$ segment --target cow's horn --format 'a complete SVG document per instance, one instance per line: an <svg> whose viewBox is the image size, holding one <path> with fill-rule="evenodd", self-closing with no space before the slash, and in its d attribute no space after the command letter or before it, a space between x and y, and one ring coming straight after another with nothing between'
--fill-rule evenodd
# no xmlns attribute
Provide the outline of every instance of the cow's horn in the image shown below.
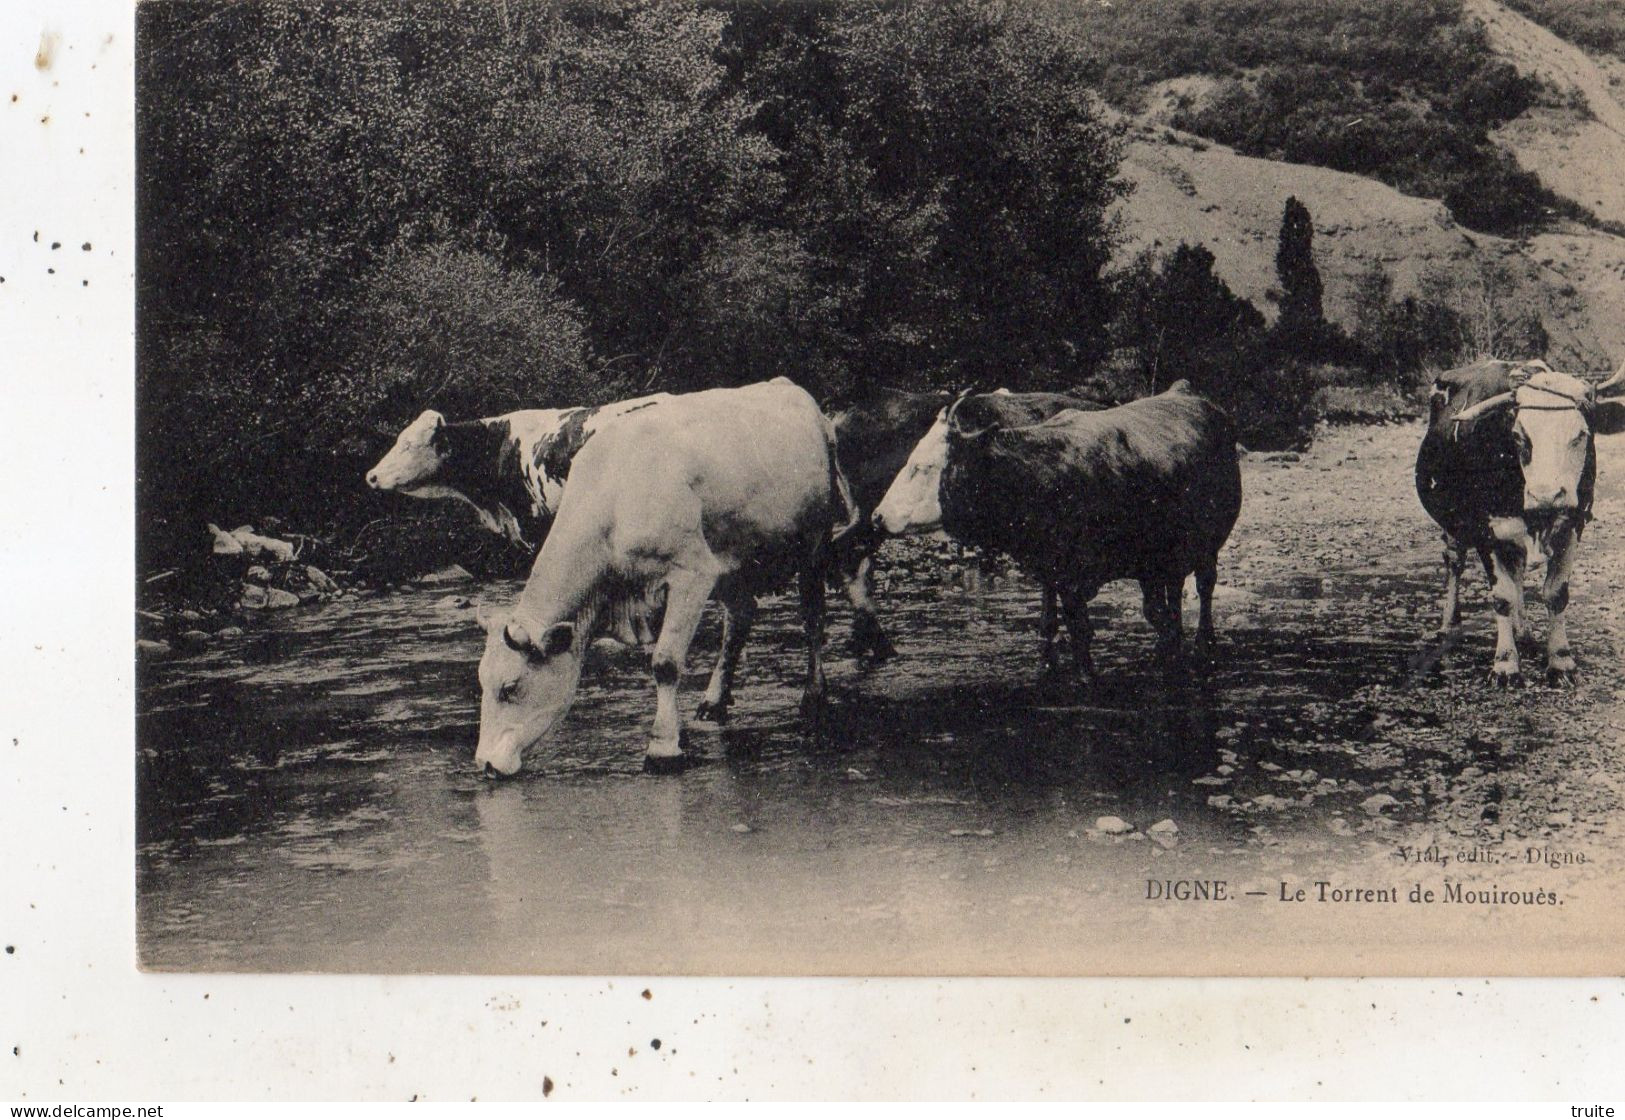
<svg viewBox="0 0 1625 1120"><path fill-rule="evenodd" d="M958 409L965 400L976 392L976 387L972 385L960 391L943 412L943 417L952 427L955 423Z"/></svg>
<svg viewBox="0 0 1625 1120"><path fill-rule="evenodd" d="M1625 384L1625 363L1622 363L1618 370L1595 387L1595 392L1599 397L1606 392Z"/></svg>
<svg viewBox="0 0 1625 1120"><path fill-rule="evenodd" d="M518 652L529 653L534 650L533 641L523 625L515 622L509 622L503 629L504 642L511 648Z"/></svg>
<svg viewBox="0 0 1625 1120"><path fill-rule="evenodd" d="M1511 404L1514 399L1514 394L1510 391L1492 397L1466 409L1454 418L1455 422L1459 423L1472 421L1492 410Z"/></svg>

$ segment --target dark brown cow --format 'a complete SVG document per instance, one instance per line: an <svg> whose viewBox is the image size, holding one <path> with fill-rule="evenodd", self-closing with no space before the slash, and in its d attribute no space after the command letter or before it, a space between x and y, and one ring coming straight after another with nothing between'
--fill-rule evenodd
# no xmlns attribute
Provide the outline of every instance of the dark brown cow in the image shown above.
<svg viewBox="0 0 1625 1120"><path fill-rule="evenodd" d="M919 532L940 527L965 542L1006 553L1058 595L1072 639L1075 664L1093 677L1087 605L1105 582L1129 577L1141 582L1146 617L1157 632L1159 657L1169 664L1177 660L1181 643L1181 596L1184 579L1194 571L1201 602L1198 642L1204 653L1214 644L1211 605L1218 553L1240 513L1241 487L1234 426L1227 414L1180 383L1159 395L1101 411L1066 410L1032 426L1009 428L986 424L980 409L959 401L922 441L876 512L876 520L888 533ZM1045 664L1053 665L1054 619L1044 619Z"/></svg>
<svg viewBox="0 0 1625 1120"><path fill-rule="evenodd" d="M878 620L873 597L872 568L875 553L885 536L872 526L871 516L922 438L942 416L952 397L946 392L919 393L883 389L866 401L834 414L838 458L861 514L863 528L847 536L838 559L855 613L849 651L881 662L896 652ZM960 411L990 423L1013 426L1038 422L1064 409L1097 409L1105 406L1078 396L1050 392L1016 393L1001 391L967 397L960 405ZM1046 587L1045 610L1053 615L1053 596Z"/></svg>

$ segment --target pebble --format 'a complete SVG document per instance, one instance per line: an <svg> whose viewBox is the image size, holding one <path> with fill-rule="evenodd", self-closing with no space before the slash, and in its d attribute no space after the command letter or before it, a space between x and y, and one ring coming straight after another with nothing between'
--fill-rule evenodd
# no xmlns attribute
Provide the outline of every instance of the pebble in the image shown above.
<svg viewBox="0 0 1625 1120"><path fill-rule="evenodd" d="M228 626L217 631L215 636L222 638L230 638L242 636L244 632L241 627L233 626Z"/></svg>
<svg viewBox="0 0 1625 1120"><path fill-rule="evenodd" d="M1113 835L1125 834L1134 831L1133 826L1119 817L1113 816L1102 816L1096 820L1094 827L1096 831L1104 834Z"/></svg>
<svg viewBox="0 0 1625 1120"><path fill-rule="evenodd" d="M746 834L754 831L750 825L745 823L737 823L731 826L731 831L740 834Z"/></svg>
<svg viewBox="0 0 1625 1120"><path fill-rule="evenodd" d="M1369 815L1378 816L1386 809L1399 805L1401 803L1394 797L1385 793L1379 793L1368 797L1360 803L1361 809Z"/></svg>
<svg viewBox="0 0 1625 1120"><path fill-rule="evenodd" d="M1179 829L1176 823L1171 819L1164 819L1150 826L1148 830L1151 834L1165 835L1178 833Z"/></svg>

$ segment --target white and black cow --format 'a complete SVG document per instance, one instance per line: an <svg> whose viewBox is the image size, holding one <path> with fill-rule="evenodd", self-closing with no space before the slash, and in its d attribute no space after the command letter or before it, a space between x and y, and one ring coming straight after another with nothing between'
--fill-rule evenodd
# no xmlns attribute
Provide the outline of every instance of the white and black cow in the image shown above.
<svg viewBox="0 0 1625 1120"><path fill-rule="evenodd" d="M1441 374L1434 385L1429 426L1418 454L1415 484L1423 507L1443 531L1446 580L1440 630L1445 633L1460 623L1459 584L1469 547L1478 553L1492 588L1497 618L1497 646L1490 680L1498 687L1512 687L1523 681L1517 642L1526 632L1523 611L1523 577L1531 558L1548 564L1542 592L1550 615L1547 649L1547 681L1556 686L1574 681L1577 667L1568 641L1565 618L1570 578L1584 526L1590 520L1596 469L1593 424L1599 394L1625 385L1625 367L1597 387L1538 361L1521 363L1487 360Z"/></svg>
<svg viewBox="0 0 1625 1120"><path fill-rule="evenodd" d="M871 516L920 441L932 428L952 400L947 392L915 392L881 389L865 400L832 415L840 464L850 485L862 518L860 529L847 537L837 557L855 613L849 651L881 662L893 655L896 650L879 623L873 597L873 556L885 537L870 523ZM1093 400L1059 393L1011 393L1002 389L960 407L985 411L1006 426L1037 422L1067 408L1090 409L1104 407Z"/></svg>
<svg viewBox="0 0 1625 1120"><path fill-rule="evenodd" d="M665 393L596 406L525 410L470 421L448 422L440 412L427 410L400 432L392 449L365 475L368 486L420 498L457 500L470 504L488 529L533 550L539 546L553 520L573 457L600 426L616 416L655 405L669 397Z"/></svg>
<svg viewBox="0 0 1625 1120"><path fill-rule="evenodd" d="M706 602L714 596L727 608L721 657L707 694L723 695L755 610L755 597L795 575L799 580L803 621L809 648L802 712L815 718L824 693L821 653L826 572L831 546L855 524L856 510L835 458L833 428L810 396L785 378L768 383L675 396L655 408L627 412L607 423L577 454L555 521L509 618L491 623L479 671L483 699L476 764L492 775L511 775L521 767L525 751L547 736L569 709L578 685L584 651L618 606L663 587L667 606L652 662L658 701L645 761L654 769L669 766L681 759L677 688L688 649Z"/></svg>
<svg viewBox="0 0 1625 1120"><path fill-rule="evenodd" d="M1007 553L1058 598L1072 641L1075 665L1093 678L1087 605L1104 583L1126 577L1141 582L1145 616L1157 632L1159 658L1169 665L1178 660L1182 638L1180 611L1184 579L1194 571L1201 603L1198 643L1205 654L1215 644L1210 600L1216 583L1217 555L1240 513L1241 487L1234 426L1226 412L1196 394L1182 381L1162 394L1100 411L1065 410L1033 426L1004 427L973 399L957 401L923 439L878 508L874 520L888 533L907 533L941 528L967 543ZM1047 605L1042 634L1046 667L1054 667L1055 611Z"/></svg>

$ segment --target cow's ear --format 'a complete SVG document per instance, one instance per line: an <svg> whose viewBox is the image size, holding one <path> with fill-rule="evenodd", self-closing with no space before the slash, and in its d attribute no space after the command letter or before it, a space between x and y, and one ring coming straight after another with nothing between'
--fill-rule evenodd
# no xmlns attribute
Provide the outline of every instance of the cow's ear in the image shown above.
<svg viewBox="0 0 1625 1120"><path fill-rule="evenodd" d="M540 644L542 655L546 657L558 656L570 650L574 642L575 628L573 624L568 622L560 622L549 628Z"/></svg>

